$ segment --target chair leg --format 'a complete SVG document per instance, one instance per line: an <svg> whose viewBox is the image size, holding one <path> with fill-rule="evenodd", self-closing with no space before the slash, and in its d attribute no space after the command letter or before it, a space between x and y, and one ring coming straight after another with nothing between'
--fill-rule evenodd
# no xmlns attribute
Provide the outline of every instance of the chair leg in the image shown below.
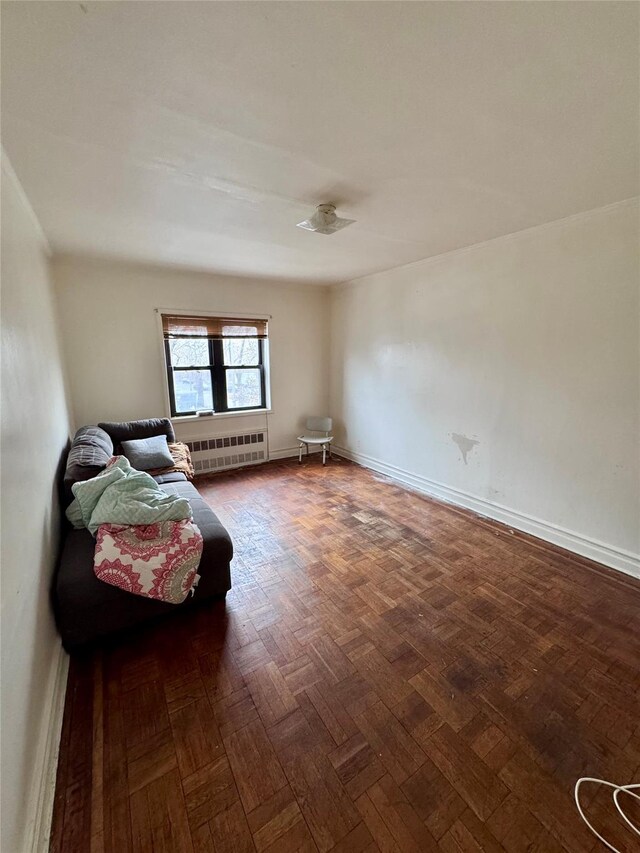
<svg viewBox="0 0 640 853"><path fill-rule="evenodd" d="M302 451L303 445L300 441L299 446L299 464L301 464L302 460Z"/></svg>
<svg viewBox="0 0 640 853"><path fill-rule="evenodd" d="M323 460L322 462L323 466L326 465L326 446L324 443L322 446L322 450Z"/></svg>

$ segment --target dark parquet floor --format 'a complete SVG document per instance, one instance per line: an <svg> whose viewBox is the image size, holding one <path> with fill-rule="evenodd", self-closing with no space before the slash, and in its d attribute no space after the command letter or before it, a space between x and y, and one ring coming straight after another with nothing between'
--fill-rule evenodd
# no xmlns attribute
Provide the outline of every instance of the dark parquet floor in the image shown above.
<svg viewBox="0 0 640 853"><path fill-rule="evenodd" d="M233 587L225 602L182 613L71 662L58 775L51 848L55 853L149 851L289 853L293 851L505 851L555 853L602 849L580 821L573 802L573 784L581 774L629 783L640 778L640 583L471 514L416 495L348 462L336 459L324 469L314 458L301 465L286 461L200 480L197 484L234 538ZM591 819L626 853L639 849L616 817L609 797L586 790Z"/></svg>

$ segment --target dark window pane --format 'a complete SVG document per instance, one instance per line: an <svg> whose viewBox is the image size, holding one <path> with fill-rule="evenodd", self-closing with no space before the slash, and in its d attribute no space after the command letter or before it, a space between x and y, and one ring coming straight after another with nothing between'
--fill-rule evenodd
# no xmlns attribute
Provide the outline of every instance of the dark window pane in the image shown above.
<svg viewBox="0 0 640 853"><path fill-rule="evenodd" d="M206 370L195 370L191 371L173 371L176 412L180 413L213 409L213 398L210 372Z"/></svg>
<svg viewBox="0 0 640 853"><path fill-rule="evenodd" d="M232 369L226 371L227 397L227 405L229 409L252 407L258 407L262 406L261 395L261 377L259 369Z"/></svg>
<svg viewBox="0 0 640 853"><path fill-rule="evenodd" d="M245 338L235 339L223 340L223 344L224 364L229 366L254 365L259 365L259 344L257 339Z"/></svg>
<svg viewBox="0 0 640 853"><path fill-rule="evenodd" d="M204 366L209 364L209 346L207 340L199 339L177 339L169 341L172 365L178 367Z"/></svg>

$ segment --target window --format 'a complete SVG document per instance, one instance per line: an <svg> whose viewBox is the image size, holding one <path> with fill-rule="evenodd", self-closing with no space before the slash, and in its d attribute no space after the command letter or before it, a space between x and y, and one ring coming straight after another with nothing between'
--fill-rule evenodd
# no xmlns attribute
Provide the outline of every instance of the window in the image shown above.
<svg viewBox="0 0 640 853"><path fill-rule="evenodd" d="M267 347L267 320L162 315L162 321L171 413L174 417L193 415L200 411L233 412L266 408L265 356Z"/></svg>

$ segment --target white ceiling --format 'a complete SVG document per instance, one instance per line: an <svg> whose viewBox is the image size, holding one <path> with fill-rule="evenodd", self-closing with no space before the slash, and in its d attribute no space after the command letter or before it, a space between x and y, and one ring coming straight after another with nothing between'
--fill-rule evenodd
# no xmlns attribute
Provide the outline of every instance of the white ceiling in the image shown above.
<svg viewBox="0 0 640 853"><path fill-rule="evenodd" d="M200 269L321 283L350 279L617 201L638 194L638 3L612 2L193 2L3 2L2 7L2 117L4 145L55 251L90 253L134 260L181 264ZM337 203L339 213L358 222L329 238L294 227L324 201Z"/></svg>

